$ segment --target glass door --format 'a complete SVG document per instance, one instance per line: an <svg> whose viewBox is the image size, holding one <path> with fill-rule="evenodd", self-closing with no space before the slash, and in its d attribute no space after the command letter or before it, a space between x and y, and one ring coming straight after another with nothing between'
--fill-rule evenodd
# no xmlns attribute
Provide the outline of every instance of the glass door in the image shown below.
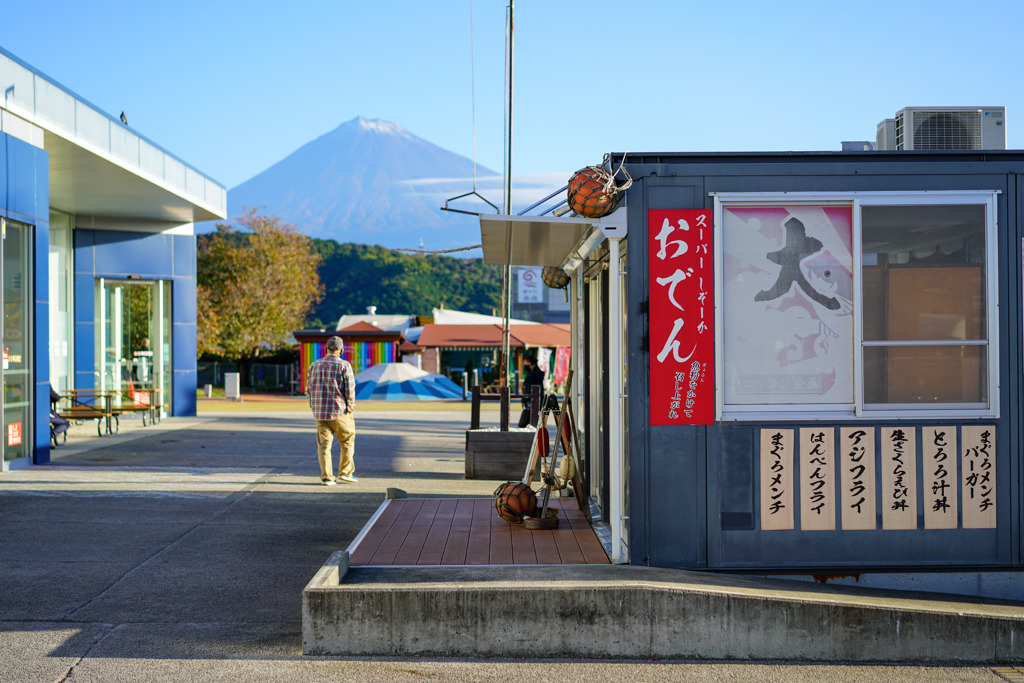
<svg viewBox="0 0 1024 683"><path fill-rule="evenodd" d="M4 386L3 409L3 471L30 465L32 457L33 430L31 404L33 378L31 373L32 361L31 311L32 287L31 250L33 230L31 226L0 219L0 229L3 239L2 275L3 285L3 380Z"/></svg>
<svg viewBox="0 0 1024 683"><path fill-rule="evenodd" d="M166 281L109 280L100 278L97 282L97 309L100 323L97 327L97 366L99 374L97 388L115 393L115 405L150 405L154 402L162 403L165 411L170 411L171 393L171 348L170 301L171 283Z"/></svg>
<svg viewBox="0 0 1024 683"><path fill-rule="evenodd" d="M74 299L73 284L73 268L72 219L70 215L50 210L48 259L49 263L49 365L51 386L61 394L73 387L73 334L74 326L72 304Z"/></svg>

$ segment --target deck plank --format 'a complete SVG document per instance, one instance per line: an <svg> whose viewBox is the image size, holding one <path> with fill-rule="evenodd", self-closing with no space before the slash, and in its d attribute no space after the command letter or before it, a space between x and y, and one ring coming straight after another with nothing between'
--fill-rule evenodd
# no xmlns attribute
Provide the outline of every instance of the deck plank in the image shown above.
<svg viewBox="0 0 1024 683"><path fill-rule="evenodd" d="M584 555L579 545L574 529L569 526L563 526L560 521L560 527L553 531L554 541L558 552L560 564L586 564Z"/></svg>
<svg viewBox="0 0 1024 683"><path fill-rule="evenodd" d="M606 564L610 562L603 546L584 516L577 506L574 510L576 514L567 515L568 522L572 529L584 558L584 564Z"/></svg>
<svg viewBox="0 0 1024 683"><path fill-rule="evenodd" d="M401 506L393 504L397 501L391 500L383 510L381 514L356 546L351 552L350 562L354 564L368 564L373 555L388 532L395 519L401 513Z"/></svg>
<svg viewBox="0 0 1024 683"><path fill-rule="evenodd" d="M421 565L440 565L443 554L451 529L452 522L455 515L456 501L452 499L445 499L440 502L432 524L426 536L426 540L416 564Z"/></svg>
<svg viewBox="0 0 1024 683"><path fill-rule="evenodd" d="M393 564L398 565L413 565L417 563L441 499L426 499L417 510L416 515L412 522L411 528L402 547L396 555ZM401 502L408 504L411 500L402 500Z"/></svg>
<svg viewBox="0 0 1024 683"><path fill-rule="evenodd" d="M553 530L532 530L531 536L533 540L536 559L537 564L561 564L559 552L556 546L556 542Z"/></svg>
<svg viewBox="0 0 1024 683"><path fill-rule="evenodd" d="M512 547L512 563L517 565L526 564L538 564L537 556L532 537L533 531L525 529L521 524L511 525Z"/></svg>
<svg viewBox="0 0 1024 683"><path fill-rule="evenodd" d="M441 561L441 565L466 565L472 523L474 506L472 499L462 499L457 501L450 531Z"/></svg>
<svg viewBox="0 0 1024 683"><path fill-rule="evenodd" d="M489 554L491 538L490 529L490 517L494 515L493 502L488 499L473 499L473 515L471 525L466 558L466 565L487 565L489 561Z"/></svg>
<svg viewBox="0 0 1024 683"><path fill-rule="evenodd" d="M401 501L396 504L388 506L397 509L397 514L393 519L384 537L371 558L370 563L377 565L387 565L394 564L395 558L408 536L417 512L422 505L422 501Z"/></svg>
<svg viewBox="0 0 1024 683"><path fill-rule="evenodd" d="M512 541L512 535L513 525L502 519L495 512L490 517L490 540L489 565L509 565L513 564Z"/></svg>

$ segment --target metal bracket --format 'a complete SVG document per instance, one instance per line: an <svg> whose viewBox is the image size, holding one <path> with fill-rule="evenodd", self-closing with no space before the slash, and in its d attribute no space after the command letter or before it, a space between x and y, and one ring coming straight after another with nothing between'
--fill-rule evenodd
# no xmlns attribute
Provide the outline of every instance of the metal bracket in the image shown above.
<svg viewBox="0 0 1024 683"><path fill-rule="evenodd" d="M627 221L628 215L627 208L623 206L617 209L609 215L598 220L597 226L601 231L605 238L623 238L627 236Z"/></svg>

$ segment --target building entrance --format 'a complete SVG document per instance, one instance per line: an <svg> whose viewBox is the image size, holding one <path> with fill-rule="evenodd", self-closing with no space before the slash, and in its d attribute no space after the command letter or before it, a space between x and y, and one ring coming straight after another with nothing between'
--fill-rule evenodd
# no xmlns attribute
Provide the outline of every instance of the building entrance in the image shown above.
<svg viewBox="0 0 1024 683"><path fill-rule="evenodd" d="M97 285L97 309L101 323L97 328L97 341L99 377L97 389L114 392L116 404L150 405L154 402L162 404L164 411L171 411L171 283L167 281L112 280L100 278Z"/></svg>

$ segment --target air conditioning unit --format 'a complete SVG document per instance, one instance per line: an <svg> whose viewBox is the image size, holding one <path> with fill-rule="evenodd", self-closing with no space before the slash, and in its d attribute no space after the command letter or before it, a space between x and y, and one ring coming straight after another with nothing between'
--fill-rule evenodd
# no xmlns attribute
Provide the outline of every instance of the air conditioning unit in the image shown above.
<svg viewBox="0 0 1024 683"><path fill-rule="evenodd" d="M1005 107L907 107L897 112L894 119L887 119L877 125L876 149L901 150L997 150L1006 149L1005 116Z"/></svg>

